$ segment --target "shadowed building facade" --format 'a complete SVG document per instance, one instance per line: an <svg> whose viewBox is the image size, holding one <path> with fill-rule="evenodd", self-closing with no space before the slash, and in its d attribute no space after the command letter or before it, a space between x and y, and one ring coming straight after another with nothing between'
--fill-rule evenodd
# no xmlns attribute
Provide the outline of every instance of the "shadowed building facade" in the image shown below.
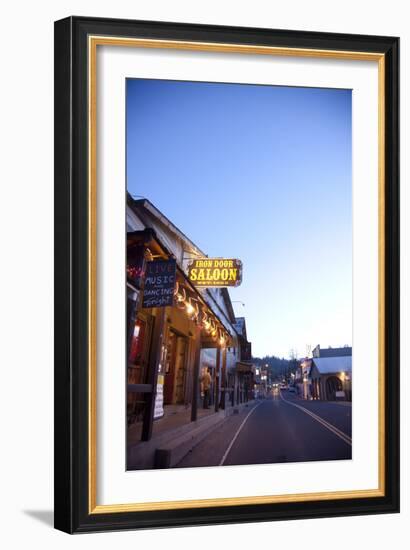
<svg viewBox="0 0 410 550"><path fill-rule="evenodd" d="M249 389L252 383L249 344L244 333L239 331L228 290L224 288L198 288L189 279L187 266L193 259L207 256L193 242L148 200L135 200L128 194L127 203L127 331L128 360L127 369L127 412L129 441L148 441L152 438L154 421L168 420L172 426L196 420L204 414L210 414L245 401L252 397ZM151 308L145 292L146 288L147 270L154 267L156 261L165 270L159 277L174 277L171 300L159 308L154 294ZM200 381L206 369L210 373L211 379L208 403L209 409L203 410L203 392ZM247 345L249 354L242 358ZM166 272L169 263L172 274ZM242 370L246 366L245 376Z"/></svg>

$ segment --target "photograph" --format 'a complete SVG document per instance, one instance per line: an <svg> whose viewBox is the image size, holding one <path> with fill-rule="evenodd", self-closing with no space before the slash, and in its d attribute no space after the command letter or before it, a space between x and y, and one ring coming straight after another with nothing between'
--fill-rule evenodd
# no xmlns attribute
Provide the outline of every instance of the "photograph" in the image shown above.
<svg viewBox="0 0 410 550"><path fill-rule="evenodd" d="M399 197L399 37L348 32L338 33L193 23L71 16L55 22L55 371L54 375L55 527L67 533L110 531L396 513L399 509L399 368L400 364Z"/></svg>
<svg viewBox="0 0 410 550"><path fill-rule="evenodd" d="M125 79L126 152L125 164L126 260L124 268L124 294L126 301L126 363L124 371L125 392L126 470L238 466L319 461L352 461L353 341L352 109L352 89L135 78Z"/></svg>

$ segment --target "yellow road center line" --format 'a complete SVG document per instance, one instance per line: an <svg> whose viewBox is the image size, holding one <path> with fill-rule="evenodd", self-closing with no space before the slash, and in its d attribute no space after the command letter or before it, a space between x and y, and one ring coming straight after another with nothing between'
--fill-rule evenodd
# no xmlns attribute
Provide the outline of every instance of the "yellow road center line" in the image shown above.
<svg viewBox="0 0 410 550"><path fill-rule="evenodd" d="M352 441L351 437L346 434L330 423L311 411L302 406L287 400L280 394L282 400L286 403L299 409L310 416L319 423L325 427L330 431L336 435L346 443L352 447Z"/></svg>

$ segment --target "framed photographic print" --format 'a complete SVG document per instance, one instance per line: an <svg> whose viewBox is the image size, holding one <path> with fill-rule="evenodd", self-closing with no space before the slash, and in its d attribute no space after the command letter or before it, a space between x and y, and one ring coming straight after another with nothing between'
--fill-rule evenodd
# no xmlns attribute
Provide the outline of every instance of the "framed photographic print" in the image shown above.
<svg viewBox="0 0 410 550"><path fill-rule="evenodd" d="M399 508L399 253L398 38L72 17L55 23L55 527L68 533L397 512Z"/></svg>

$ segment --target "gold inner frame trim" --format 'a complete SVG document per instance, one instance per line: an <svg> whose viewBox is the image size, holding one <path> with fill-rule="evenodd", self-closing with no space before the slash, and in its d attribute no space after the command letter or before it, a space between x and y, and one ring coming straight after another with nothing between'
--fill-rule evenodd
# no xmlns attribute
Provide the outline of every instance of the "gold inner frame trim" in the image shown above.
<svg viewBox="0 0 410 550"><path fill-rule="evenodd" d="M88 455L89 459L88 474L88 506L89 514L97 514L211 507L240 505L350 499L355 498L372 498L385 496L385 57L382 53L293 48L217 43L130 38L89 35L88 40L88 122L89 134L88 183L89 215L88 237L89 251L89 288L88 295L89 301L88 328L89 340L88 369L89 391ZM114 46L230 53L282 56L357 60L378 62L378 299L379 303L378 312L378 351L379 355L378 374L378 488L366 490L336 491L294 494L189 500L168 501L105 505L97 505L97 464L96 441L97 436L96 423L97 408L96 381L97 372L96 313L96 264L97 236L96 229L97 157L96 97L97 93L96 76L97 46Z"/></svg>

